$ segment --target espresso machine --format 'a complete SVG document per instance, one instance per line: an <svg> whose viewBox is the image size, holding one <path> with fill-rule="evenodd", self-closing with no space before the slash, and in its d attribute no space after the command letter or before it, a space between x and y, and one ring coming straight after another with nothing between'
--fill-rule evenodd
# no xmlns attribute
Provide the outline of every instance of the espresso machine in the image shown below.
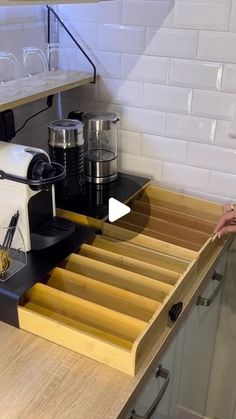
<svg viewBox="0 0 236 419"><path fill-rule="evenodd" d="M23 238L26 251L43 249L53 245L59 242L73 234L75 227L74 223L64 218L56 217L56 213L54 183L58 182L65 177L65 169L61 164L51 162L47 153L41 149L3 142L0 143L0 225L6 225L13 214L19 211L19 219L18 226Z"/></svg>

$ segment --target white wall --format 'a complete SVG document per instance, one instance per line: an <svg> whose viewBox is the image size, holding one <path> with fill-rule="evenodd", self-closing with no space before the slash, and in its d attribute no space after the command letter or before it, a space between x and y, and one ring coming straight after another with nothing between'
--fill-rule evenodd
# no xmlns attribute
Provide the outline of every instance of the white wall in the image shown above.
<svg viewBox="0 0 236 419"><path fill-rule="evenodd" d="M162 184L179 187L194 194L202 194L208 198L210 193L213 199L221 197L224 202L236 197L236 138L229 137L229 125L231 109L236 103L236 0L115 0L96 4L59 6L59 13L95 61L101 78L95 87L89 86L73 91L66 103L70 108L93 109L112 109L120 115L120 160L122 169L149 175ZM65 33L61 32L61 42L69 49L72 68L91 70Z"/></svg>

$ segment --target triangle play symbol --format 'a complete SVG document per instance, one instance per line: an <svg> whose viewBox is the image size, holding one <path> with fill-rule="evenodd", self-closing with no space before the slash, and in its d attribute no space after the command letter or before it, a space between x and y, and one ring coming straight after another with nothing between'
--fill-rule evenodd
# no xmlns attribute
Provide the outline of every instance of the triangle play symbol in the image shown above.
<svg viewBox="0 0 236 419"><path fill-rule="evenodd" d="M108 214L108 218L110 222L113 222L117 220L130 212L131 210L128 206L122 203L114 198L110 198L109 201Z"/></svg>

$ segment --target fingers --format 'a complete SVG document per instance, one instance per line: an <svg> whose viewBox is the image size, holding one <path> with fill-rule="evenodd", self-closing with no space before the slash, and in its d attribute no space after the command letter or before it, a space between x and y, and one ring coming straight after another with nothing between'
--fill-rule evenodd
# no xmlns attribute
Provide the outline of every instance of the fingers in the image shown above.
<svg viewBox="0 0 236 419"><path fill-rule="evenodd" d="M217 235L218 235L219 238L226 234L232 233L236 233L236 225L229 225L225 226L219 231Z"/></svg>
<svg viewBox="0 0 236 419"><path fill-rule="evenodd" d="M230 211L234 210L234 204L225 204L223 208L224 213L226 213Z"/></svg>
<svg viewBox="0 0 236 419"><path fill-rule="evenodd" d="M222 215L215 228L214 233L217 233L222 230L223 227L228 223L232 221L235 221L236 217L236 210L232 210L234 211L230 211L226 212Z"/></svg>

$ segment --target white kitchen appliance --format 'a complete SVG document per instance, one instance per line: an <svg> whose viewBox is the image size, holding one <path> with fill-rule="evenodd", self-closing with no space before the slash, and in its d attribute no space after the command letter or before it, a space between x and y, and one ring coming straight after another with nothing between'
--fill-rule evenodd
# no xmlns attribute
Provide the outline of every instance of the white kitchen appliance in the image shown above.
<svg viewBox="0 0 236 419"><path fill-rule="evenodd" d="M0 225L7 225L12 215L19 210L19 217L18 226L22 234L26 251L33 250L41 250L59 242L72 234L75 229L75 225L71 221L54 216L56 212L55 203L54 183L65 177L65 170L63 166L57 163L51 163L49 157L46 152L40 149L14 144L0 142Z"/></svg>

